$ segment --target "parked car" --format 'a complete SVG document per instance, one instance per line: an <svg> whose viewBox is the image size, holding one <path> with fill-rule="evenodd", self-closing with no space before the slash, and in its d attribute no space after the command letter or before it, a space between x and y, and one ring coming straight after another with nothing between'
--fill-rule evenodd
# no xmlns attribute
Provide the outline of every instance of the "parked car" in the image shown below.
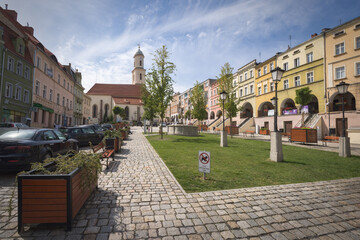
<svg viewBox="0 0 360 240"><path fill-rule="evenodd" d="M90 124L86 125L79 125L74 127L87 127L92 129L96 132L100 133L104 133L105 129L100 126L101 125L95 124Z"/></svg>
<svg viewBox="0 0 360 240"><path fill-rule="evenodd" d="M73 139L67 139L59 130L51 129L43 129L21 128L19 129L9 129L6 131L2 130L0 133L0 171L17 171L30 169L31 163L43 161L47 158L54 157L60 154L66 154L71 150L78 151L79 149L77 140Z"/></svg>
<svg viewBox="0 0 360 240"><path fill-rule="evenodd" d="M111 124L102 124L101 127L102 128L106 130L111 130L115 129L113 125Z"/></svg>
<svg viewBox="0 0 360 240"><path fill-rule="evenodd" d="M166 127L167 126L166 122L162 122L160 125L163 127Z"/></svg>
<svg viewBox="0 0 360 240"><path fill-rule="evenodd" d="M0 124L0 128L29 128L29 126L24 123L18 122L1 122Z"/></svg>
<svg viewBox="0 0 360 240"><path fill-rule="evenodd" d="M86 126L79 126L77 127L73 127L61 128L60 130L63 132L67 139L74 139L78 140L80 146L88 146L90 141L92 143L91 144L95 145L101 142L104 136L104 134L100 132L97 132L91 128Z"/></svg>

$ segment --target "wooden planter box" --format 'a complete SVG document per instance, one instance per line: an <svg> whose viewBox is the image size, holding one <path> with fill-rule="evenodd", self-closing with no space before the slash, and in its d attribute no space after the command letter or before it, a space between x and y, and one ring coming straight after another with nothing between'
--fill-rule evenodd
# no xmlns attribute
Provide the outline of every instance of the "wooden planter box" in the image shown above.
<svg viewBox="0 0 360 240"><path fill-rule="evenodd" d="M290 141L295 142L300 142L313 143L317 143L317 130L315 129L300 129L295 128L291 129L291 134Z"/></svg>
<svg viewBox="0 0 360 240"><path fill-rule="evenodd" d="M231 135L238 134L239 134L239 128L235 126L232 126L231 129L232 133L230 133L230 126L226 126L225 129L225 131L229 134L233 134Z"/></svg>
<svg viewBox="0 0 360 240"><path fill-rule="evenodd" d="M68 175L18 175L18 232L22 232L24 224L31 224L54 223L66 224L67 231L70 231L72 226L72 222L75 217L93 191L97 187L97 183L92 186L83 188L81 181L81 177L84 172L80 169L76 169ZM47 166L51 167L54 163L51 163Z"/></svg>
<svg viewBox="0 0 360 240"><path fill-rule="evenodd" d="M261 130L260 128L259 134L265 135L269 135L270 133L271 132L267 129L265 130Z"/></svg>
<svg viewBox="0 0 360 240"><path fill-rule="evenodd" d="M121 133L123 140L126 140L128 137L128 133L125 129L125 131L121 131Z"/></svg>
<svg viewBox="0 0 360 240"><path fill-rule="evenodd" d="M200 126L199 124L198 129L200 131L207 131L208 129L207 125L202 125Z"/></svg>

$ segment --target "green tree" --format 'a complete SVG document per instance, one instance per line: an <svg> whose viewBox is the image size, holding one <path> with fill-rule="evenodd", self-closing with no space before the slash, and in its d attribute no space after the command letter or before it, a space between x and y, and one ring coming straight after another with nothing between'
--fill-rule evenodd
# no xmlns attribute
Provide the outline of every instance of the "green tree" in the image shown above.
<svg viewBox="0 0 360 240"><path fill-rule="evenodd" d="M191 114L191 110L187 110L184 117L186 117L184 118L190 120Z"/></svg>
<svg viewBox="0 0 360 240"><path fill-rule="evenodd" d="M235 91L235 87L233 83L233 69L227 61L221 68L221 72L217 79L219 83L220 92L224 91L224 89L227 93L227 96L224 102L224 107L223 105L223 101L219 98L220 105L222 109L224 108L226 116L230 118L230 127L231 125L233 116L234 117L236 117L237 113L240 109L239 110L238 106L240 102L240 99L236 98ZM232 131L230 131L230 134L232 138Z"/></svg>
<svg viewBox="0 0 360 240"><path fill-rule="evenodd" d="M119 106L114 106L112 110L115 116L115 119L118 114L122 119L124 119L126 115L125 114L125 110Z"/></svg>
<svg viewBox="0 0 360 240"><path fill-rule="evenodd" d="M207 118L206 103L205 96L203 88L203 85L200 85L197 81L194 87L191 92L191 95L190 99L193 108L191 112L193 117L197 119L201 126L201 121L202 121Z"/></svg>
<svg viewBox="0 0 360 240"><path fill-rule="evenodd" d="M296 95L295 100L296 104L299 104L300 106L300 111L303 106L308 105L311 101L313 96L312 92L313 91L308 88L310 87L306 87L296 90ZM304 112L302 112L302 117L301 126L302 128L305 124L304 123Z"/></svg>
<svg viewBox="0 0 360 240"><path fill-rule="evenodd" d="M162 122L164 121L165 115L166 110L172 98L174 92L173 87L173 80L171 76L174 72L176 68L175 64L169 61L169 52L164 44L160 49L157 49L153 55L153 60L152 67L149 72L146 76L146 85L151 86L153 91L149 91L153 98L156 111ZM161 139L163 139L162 125L160 125L160 129Z"/></svg>
<svg viewBox="0 0 360 240"><path fill-rule="evenodd" d="M151 121L150 122L150 127L152 133L152 129L153 121L156 116L156 109L154 87L147 81L145 81L145 83L142 87L142 100L144 104L144 110L143 119Z"/></svg>

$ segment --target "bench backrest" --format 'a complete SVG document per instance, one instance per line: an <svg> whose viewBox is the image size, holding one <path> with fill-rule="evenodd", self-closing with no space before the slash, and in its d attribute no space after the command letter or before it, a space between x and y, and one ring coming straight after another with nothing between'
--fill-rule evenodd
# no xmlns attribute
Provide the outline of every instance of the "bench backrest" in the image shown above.
<svg viewBox="0 0 360 240"><path fill-rule="evenodd" d="M95 153L101 149L104 148L104 144L105 143L101 142L100 143L92 147L92 148L94 152Z"/></svg>

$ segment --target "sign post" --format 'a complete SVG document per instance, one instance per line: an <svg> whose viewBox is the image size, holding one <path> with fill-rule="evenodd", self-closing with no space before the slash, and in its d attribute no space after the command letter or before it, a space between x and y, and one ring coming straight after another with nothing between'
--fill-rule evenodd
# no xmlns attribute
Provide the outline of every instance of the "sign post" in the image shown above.
<svg viewBox="0 0 360 240"><path fill-rule="evenodd" d="M199 171L204 173L203 174L204 180L206 179L206 173L210 173L210 152L203 151L199 151L198 159L199 161Z"/></svg>

